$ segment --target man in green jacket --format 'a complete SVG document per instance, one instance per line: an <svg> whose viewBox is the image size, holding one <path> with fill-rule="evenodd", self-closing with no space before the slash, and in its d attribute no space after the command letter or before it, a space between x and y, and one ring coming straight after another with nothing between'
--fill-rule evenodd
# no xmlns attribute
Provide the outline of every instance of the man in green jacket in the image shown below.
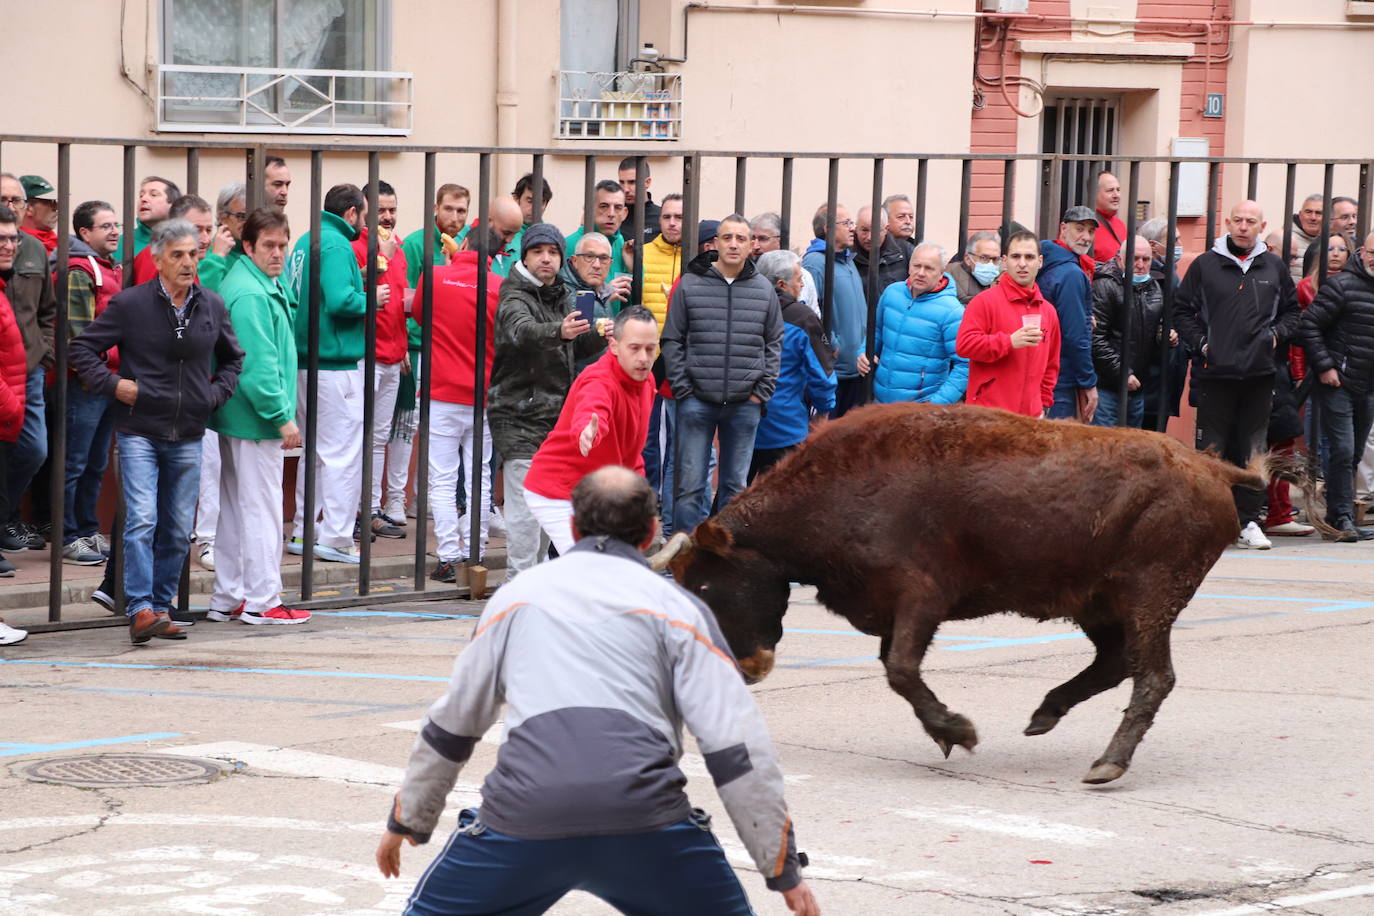
<svg viewBox="0 0 1374 916"><path fill-rule="evenodd" d="M450 252L445 250L443 236L447 235L453 242L451 251L455 251L467 234L467 217L470 205L470 193L466 187L452 183L446 183L437 188L433 222L431 226L418 229L406 237L402 245L407 265L407 279L409 288L416 289L422 270L425 244L427 236L433 251L433 262L436 267L448 264Z"/></svg>
<svg viewBox="0 0 1374 916"><path fill-rule="evenodd" d="M216 206L217 225L211 240L210 250L202 259L198 268L199 282L204 286L219 293L221 283L238 260L244 257L241 237L247 215L246 211L246 189L243 181L235 181L224 186L219 193Z"/></svg>
<svg viewBox="0 0 1374 916"><path fill-rule="evenodd" d="M141 181L136 208L137 215L133 236L134 240L133 255L137 255L149 244L153 227L168 217L172 202L182 195L176 183L159 176L148 176ZM114 257L116 263L122 262L125 242L128 237L127 233L122 236Z"/></svg>
<svg viewBox="0 0 1374 916"><path fill-rule="evenodd" d="M360 268L351 244L363 226L367 210L366 198L355 184L342 184L332 187L325 196L320 238L319 371L317 412L308 416L305 402L310 318L310 233L303 234L294 247L285 272L289 293L296 304L295 330L298 371L297 423L316 423L316 458L317 506L315 556L326 561L359 564L361 555L354 541L354 528L361 496L364 378L359 362L365 355L366 298ZM304 550L304 469L297 472L294 536L286 549L297 556ZM387 308L391 287L382 284L376 291L378 309Z"/></svg>
<svg viewBox="0 0 1374 916"><path fill-rule="evenodd" d="M273 208L258 208L247 219L242 231L244 254L224 278L220 291L245 354L238 389L210 420L209 426L218 433L220 461L220 512L216 540L215 583L207 619L223 622L237 620L250 624L300 624L310 619L310 612L284 607L281 601L282 479L284 450L300 447L301 437L296 422L296 356L290 300L279 282L289 245L289 226L285 214Z"/></svg>

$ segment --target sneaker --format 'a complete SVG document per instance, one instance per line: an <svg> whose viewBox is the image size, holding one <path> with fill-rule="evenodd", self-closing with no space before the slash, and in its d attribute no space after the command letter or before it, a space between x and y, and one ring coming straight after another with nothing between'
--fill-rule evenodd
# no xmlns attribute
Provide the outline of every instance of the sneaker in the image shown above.
<svg viewBox="0 0 1374 916"><path fill-rule="evenodd" d="M360 565L361 551L357 544L353 544L345 548L338 548L317 544L314 548L314 554L316 558L326 561Z"/></svg>
<svg viewBox="0 0 1374 916"><path fill-rule="evenodd" d="M16 552L29 549L28 541L19 522L10 522L0 525L0 551Z"/></svg>
<svg viewBox="0 0 1374 916"><path fill-rule="evenodd" d="M45 522L37 525L31 526L35 532L47 542L51 542L51 522Z"/></svg>
<svg viewBox="0 0 1374 916"><path fill-rule="evenodd" d="M86 537L76 539L64 546L62 552L63 562L70 565L85 566L93 566L103 564L106 557L97 549L93 538Z"/></svg>
<svg viewBox="0 0 1374 916"><path fill-rule="evenodd" d="M289 608L279 605L271 609L259 612L252 612L244 611L239 618L243 623L253 625L293 625L307 623L311 618L310 612L305 610Z"/></svg>
<svg viewBox="0 0 1374 916"><path fill-rule="evenodd" d="M382 514L390 523L398 527L407 527L407 515L404 503L403 501L394 501L387 504Z"/></svg>
<svg viewBox="0 0 1374 916"><path fill-rule="evenodd" d="M47 547L47 540L36 526L21 521L17 523L22 537L26 540L28 550L45 550Z"/></svg>
<svg viewBox="0 0 1374 916"><path fill-rule="evenodd" d="M352 536L355 542L360 541L362 536L362 528L360 519L355 519L355 523ZM369 541L375 544L378 534L374 530L369 532Z"/></svg>
<svg viewBox="0 0 1374 916"><path fill-rule="evenodd" d="M1265 550L1272 548L1272 543L1265 535L1256 522L1249 522L1243 528L1236 542L1236 546L1243 548Z"/></svg>
<svg viewBox="0 0 1374 916"><path fill-rule="evenodd" d="M91 600L111 614L116 614L115 602L113 597L102 589L97 587L92 593Z"/></svg>
<svg viewBox="0 0 1374 916"><path fill-rule="evenodd" d="M241 601L237 607L229 611L223 611L212 608L207 612L206 619L215 622L231 622L240 619L244 610L245 602Z"/></svg>
<svg viewBox="0 0 1374 916"><path fill-rule="evenodd" d="M429 575L429 578L434 581L449 584L456 584L458 561L441 561Z"/></svg>
<svg viewBox="0 0 1374 916"><path fill-rule="evenodd" d="M102 534L97 532L93 537L96 548L102 555L108 559L111 554L111 541Z"/></svg>
<svg viewBox="0 0 1374 916"><path fill-rule="evenodd" d="M508 531L501 507L492 507L489 519L489 536L503 538L507 537Z"/></svg>
<svg viewBox="0 0 1374 916"><path fill-rule="evenodd" d="M14 577L17 569L2 555L0 555L0 578L7 578Z"/></svg>
<svg viewBox="0 0 1374 916"><path fill-rule="evenodd" d="M197 555L197 559L200 566L207 571L214 571L215 567L214 562L213 542L206 542L199 547Z"/></svg>
<svg viewBox="0 0 1374 916"><path fill-rule="evenodd" d="M28 635L27 631L8 626L1 617L0 619L0 646L16 644L26 639Z"/></svg>
<svg viewBox="0 0 1374 916"><path fill-rule="evenodd" d="M173 609L165 613L176 627L187 628L195 625L196 619L189 610L184 615L179 609Z"/></svg>
<svg viewBox="0 0 1374 916"><path fill-rule="evenodd" d="M302 538L298 537L293 537L287 542L286 549L289 554L299 556L303 555L304 542Z"/></svg>
<svg viewBox="0 0 1374 916"><path fill-rule="evenodd" d="M1290 536L1304 536L1309 535L1315 531L1315 527L1290 520L1279 524L1266 526L1263 532L1267 535Z"/></svg>
<svg viewBox="0 0 1374 916"><path fill-rule="evenodd" d="M386 538L397 539L407 537L404 529L398 526L389 518L381 513L375 513L371 519L371 530L374 536Z"/></svg>

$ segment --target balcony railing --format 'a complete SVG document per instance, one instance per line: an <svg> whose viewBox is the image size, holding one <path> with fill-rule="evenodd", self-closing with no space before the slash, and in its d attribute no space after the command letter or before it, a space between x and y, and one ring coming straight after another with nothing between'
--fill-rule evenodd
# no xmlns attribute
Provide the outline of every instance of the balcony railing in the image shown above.
<svg viewBox="0 0 1374 916"><path fill-rule="evenodd" d="M653 72L607 72L561 71L555 137L559 139L676 140L682 138L682 78L680 74Z"/></svg>
<svg viewBox="0 0 1374 916"><path fill-rule="evenodd" d="M158 77L158 131L399 136L410 134L413 122L413 78L411 73L373 71L160 65Z"/></svg>

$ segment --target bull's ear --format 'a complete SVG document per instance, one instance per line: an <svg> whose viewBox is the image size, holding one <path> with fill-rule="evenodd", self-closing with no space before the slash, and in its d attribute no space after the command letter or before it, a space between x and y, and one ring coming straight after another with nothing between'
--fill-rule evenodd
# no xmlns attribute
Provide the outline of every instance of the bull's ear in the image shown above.
<svg viewBox="0 0 1374 916"><path fill-rule="evenodd" d="M696 549L715 553L723 557L733 545L733 537L729 529L718 523L712 518L697 526L692 535L693 544Z"/></svg>

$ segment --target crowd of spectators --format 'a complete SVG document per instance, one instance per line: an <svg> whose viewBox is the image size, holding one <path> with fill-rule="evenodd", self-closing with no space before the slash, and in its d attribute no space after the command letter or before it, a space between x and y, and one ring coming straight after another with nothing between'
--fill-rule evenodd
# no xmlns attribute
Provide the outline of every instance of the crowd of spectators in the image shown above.
<svg viewBox="0 0 1374 916"><path fill-rule="evenodd" d="M209 619L260 624L303 624L310 614L282 604L279 547L329 562L358 564L361 538L406 538L413 516L412 459L422 375L430 375L428 494L438 543L434 580L458 583L491 535L506 536L510 577L570 548L571 489L585 472L613 463L643 474L658 498L664 532L692 529L803 441L813 424L870 402L970 403L1081 423L1153 427L1177 411L1188 367L1198 443L1243 466L1261 448L1293 453L1302 437L1319 445L1328 505L1322 535L1350 542L1374 537L1355 523L1374 470L1363 462L1374 416L1374 239L1356 239L1357 206L1351 198L1308 197L1289 223L1291 261L1254 201L1235 203L1215 244L1169 277L1166 221L1147 220L1127 239L1121 183L1108 171L1097 176L1095 199L1065 209L1052 239L979 227L965 240L915 239L915 211L907 195L890 195L879 210L817 207L809 244L789 252L778 214L732 215L686 227L681 195L653 199L649 175L638 188L634 159L594 186L592 223L567 235L534 214L554 196L530 174L490 203L485 226L469 219L473 195L457 182L438 186L429 223L401 237L395 187L376 185L378 239L368 239L368 190L345 182L323 195L318 278L311 277L310 233L293 233L283 211L292 189L289 164L271 156L258 194L235 181L210 203L155 175L141 182L132 233L105 200L73 207L65 305L56 300L57 211L54 187L40 176L0 176L0 551L39 550L58 538L64 563L107 568L95 600L113 611L114 569L122 564L132 642L184 638L194 619L177 616L174 599L187 550L216 577ZM1269 547L1268 534L1311 535L1279 483L1266 494L1236 490L1241 547ZM307 421L314 423L316 499L308 520L300 471L289 532L282 523L284 459L302 444ZM113 441L127 510L120 564L96 511ZM370 250L376 252L375 422L363 428ZM71 348L65 418L52 415L56 309L65 307ZM318 349L318 406L307 416L305 367L313 336ZM50 426L66 424L65 468L46 468ZM474 382L478 323L485 323L485 403ZM432 300L430 361L421 365L423 299ZM50 486L64 487L64 519L46 518ZM310 288L318 280L320 322L311 334ZM683 263L684 233L694 231L697 256ZM1165 290L1173 292L1173 328L1165 334ZM133 277L124 277L123 246L132 245ZM362 480L363 449L371 449L372 480ZM1314 400L1319 426L1300 414ZM481 515L475 545L468 513Z"/></svg>

